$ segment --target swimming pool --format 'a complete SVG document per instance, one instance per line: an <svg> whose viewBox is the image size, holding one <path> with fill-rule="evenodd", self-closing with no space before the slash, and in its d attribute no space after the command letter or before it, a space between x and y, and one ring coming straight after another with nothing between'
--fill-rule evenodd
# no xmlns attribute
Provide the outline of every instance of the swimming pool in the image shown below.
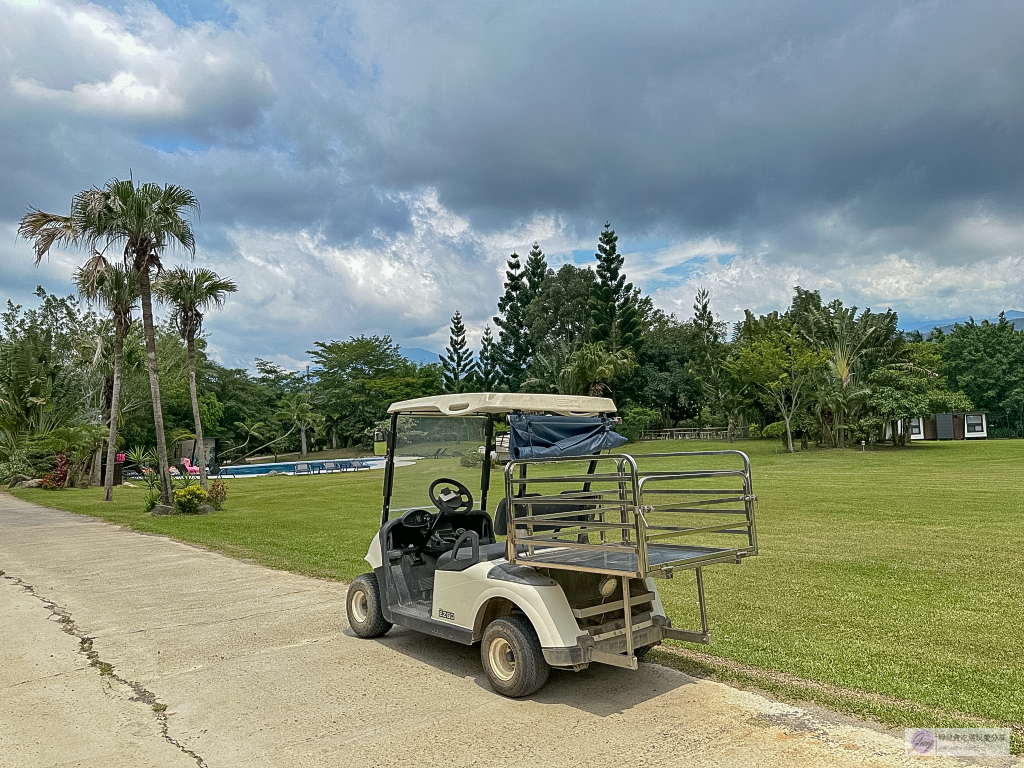
<svg viewBox="0 0 1024 768"><path fill-rule="evenodd" d="M368 457L355 459L328 459L308 460L300 462L285 462L245 465L227 465L220 468L219 478L264 476L275 470L279 474L295 475L296 464L308 464L311 474L320 474L340 471L336 469L328 470L325 465L332 464L341 468L340 472L359 471L383 468L384 462L383 457Z"/></svg>

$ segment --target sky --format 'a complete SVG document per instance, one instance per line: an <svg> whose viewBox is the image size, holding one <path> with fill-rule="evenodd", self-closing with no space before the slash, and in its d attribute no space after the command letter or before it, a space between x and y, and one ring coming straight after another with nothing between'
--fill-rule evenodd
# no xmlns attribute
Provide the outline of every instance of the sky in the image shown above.
<svg viewBox="0 0 1024 768"><path fill-rule="evenodd" d="M506 257L539 243L552 265L590 263L606 220L616 228L628 278L652 295L657 306L686 320L699 286L710 290L713 310L724 320L786 308L796 284L861 307L896 309L904 326L1024 307L1024 8L1019 2L827 2L820 0L645 2L275 2L0 0L0 299L31 305L36 284L63 294L82 253L57 251L37 268L15 227L29 206L65 214L74 192L120 177L189 187L201 201L195 262L235 279L241 289L207 323L211 353L226 366L251 367L256 356L290 367L303 366L314 341L387 333L404 346L443 350L452 313L461 310L474 345L496 309Z"/></svg>

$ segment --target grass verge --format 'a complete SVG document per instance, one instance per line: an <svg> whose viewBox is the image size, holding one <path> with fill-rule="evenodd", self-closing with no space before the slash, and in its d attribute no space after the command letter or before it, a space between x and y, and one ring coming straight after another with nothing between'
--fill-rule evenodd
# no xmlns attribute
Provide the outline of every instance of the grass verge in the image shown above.
<svg viewBox="0 0 1024 768"><path fill-rule="evenodd" d="M1024 457L1024 441L932 443L901 450L780 452L774 440L736 444L751 455L759 510L760 555L740 565L708 568L706 580L713 645L700 655L680 655L670 648L656 655L664 664L684 664L726 681L756 687L785 698L814 701L896 726L976 721L1020 726L1024 718L1024 600L1019 564L1024 545L1024 498L1018 476ZM362 559L379 522L381 472L375 471L325 476L240 478L229 482L226 510L209 516L152 518L142 512L143 489L118 489L114 503L104 504L101 490L50 492L26 488L15 495L41 504L99 517L143 531L164 534L268 565L318 577L347 580L367 569ZM451 475L473 486L457 460L422 461L401 470L400 485L421 498L431 478ZM681 574L660 586L665 605L676 626L697 624L692 578ZM686 442L641 444L636 451L691 450L724 446ZM490 509L502 486L494 474ZM808 689L806 680L830 687Z"/></svg>

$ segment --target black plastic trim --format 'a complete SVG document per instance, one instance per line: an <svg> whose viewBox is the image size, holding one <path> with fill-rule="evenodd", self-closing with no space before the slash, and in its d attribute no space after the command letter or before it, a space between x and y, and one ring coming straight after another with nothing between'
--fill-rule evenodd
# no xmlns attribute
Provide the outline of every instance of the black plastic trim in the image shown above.
<svg viewBox="0 0 1024 768"><path fill-rule="evenodd" d="M514 565L506 562L495 565L488 573L486 578L531 586L558 586L556 581L539 573L532 568L524 566Z"/></svg>
<svg viewBox="0 0 1024 768"><path fill-rule="evenodd" d="M400 607L391 612L393 618L389 619L392 623L410 629L457 642L466 645L473 645L473 630L432 619L416 616L403 612Z"/></svg>

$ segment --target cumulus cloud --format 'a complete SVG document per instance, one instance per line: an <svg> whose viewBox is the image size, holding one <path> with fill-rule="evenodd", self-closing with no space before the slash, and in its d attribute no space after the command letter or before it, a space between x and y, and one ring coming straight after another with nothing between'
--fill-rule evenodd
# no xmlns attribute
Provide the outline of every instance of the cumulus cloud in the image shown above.
<svg viewBox="0 0 1024 768"><path fill-rule="evenodd" d="M493 312L508 254L540 241L552 264L589 259L604 221L613 221L631 280L652 292L658 305L687 317L696 286L707 285L722 316L783 308L797 283L862 305L891 306L912 318L987 313L1020 306L1019 262L1024 244L1024 26L1017 3L881 2L824 5L814 0L784 0L758 5L728 2L552 4L308 2L283 4L254 0L213 7L188 0L92 3L76 0L0 1L0 168L0 227L10 231L28 204L60 212L77 190L125 175L189 186L203 202L198 259L238 280L243 290L210 324L214 348L225 362L248 365L255 354L299 365L313 340L385 331L406 345L443 348L449 315L460 308L475 343ZM66 281L76 257L64 254L33 272L27 246L10 241L0 245L1 293L24 299L35 280Z"/></svg>
<svg viewBox="0 0 1024 768"><path fill-rule="evenodd" d="M0 5L0 24L6 30L2 66L6 74L7 111L19 110L61 114L100 121L111 120L160 131L191 130L208 135L218 129L240 129L253 125L272 94L271 76L245 37L209 24L182 30L154 7L141 4L123 16L98 6L46 0L29 5Z"/></svg>

